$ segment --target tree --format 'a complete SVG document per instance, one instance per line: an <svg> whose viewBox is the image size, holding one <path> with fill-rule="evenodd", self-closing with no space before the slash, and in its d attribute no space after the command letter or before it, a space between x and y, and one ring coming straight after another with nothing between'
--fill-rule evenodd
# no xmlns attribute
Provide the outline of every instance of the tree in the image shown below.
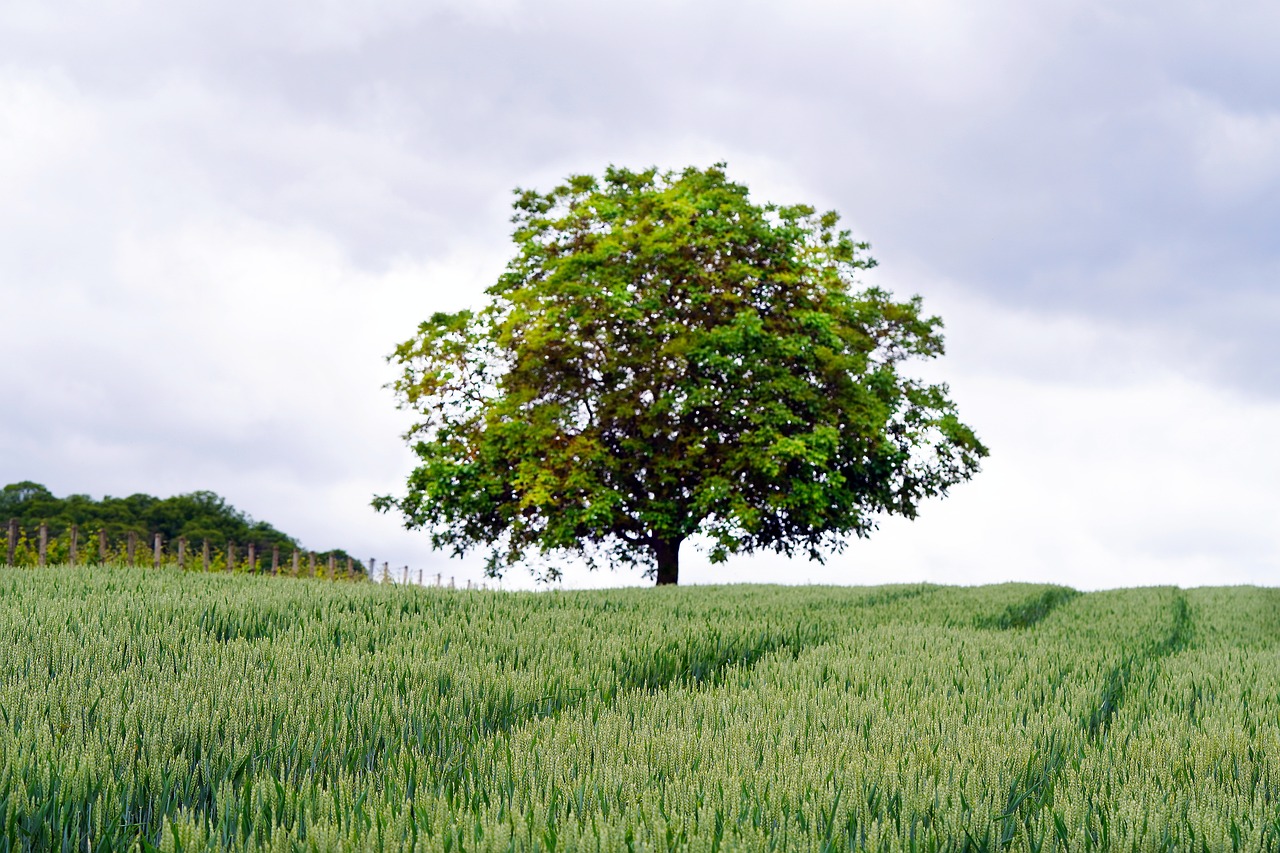
<svg viewBox="0 0 1280 853"><path fill-rule="evenodd" d="M402 371L390 387L417 420L405 436L419 460L402 496L375 496L375 508L400 511L407 528L429 530L433 545L460 555L479 545L489 548L487 571L492 577L530 557L542 558L544 579L559 573L546 559L559 553L646 567L659 584L677 583L680 544L696 533L706 538L712 561L763 548L817 559L872 531L882 513L916 517L919 502L973 476L987 450L957 416L946 386L921 383L900 373L903 361L942 355L941 320L923 316L919 297L900 303L876 287L857 291L855 273L875 265L832 212L819 214L809 206L756 205L719 165L673 172L608 169L601 180L580 174L548 193L517 189L513 220L516 251L481 310L434 314L388 358Z"/></svg>

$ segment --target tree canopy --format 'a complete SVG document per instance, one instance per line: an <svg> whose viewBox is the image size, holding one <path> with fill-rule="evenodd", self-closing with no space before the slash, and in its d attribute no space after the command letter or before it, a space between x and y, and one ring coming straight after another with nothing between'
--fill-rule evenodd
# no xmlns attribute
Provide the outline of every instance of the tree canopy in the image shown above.
<svg viewBox="0 0 1280 853"><path fill-rule="evenodd" d="M559 574L552 558L570 553L597 564L642 565L660 584L677 582L680 543L694 535L703 536L713 561L763 548L817 559L872 531L883 514L915 517L921 502L972 476L988 451L958 416L945 385L923 383L902 373L904 362L943 354L942 321L924 315L919 297L899 302L879 288L858 289L857 272L873 267L867 244L854 241L835 212L818 213L811 206L759 204L718 165L667 172L609 168L601 178L578 174L547 193L518 189L513 209L515 253L481 309L434 314L388 358L402 370L393 386L400 406L417 414L406 437L419 460L402 496L377 496L376 508L401 512L407 528L429 530L434 546L462 554L475 547L488 548L487 572L495 576L521 562L548 579Z"/></svg>

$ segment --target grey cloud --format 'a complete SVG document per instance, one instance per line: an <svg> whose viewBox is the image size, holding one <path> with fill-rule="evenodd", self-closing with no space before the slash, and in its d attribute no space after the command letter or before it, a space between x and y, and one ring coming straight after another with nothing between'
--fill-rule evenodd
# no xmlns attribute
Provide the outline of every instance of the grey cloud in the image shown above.
<svg viewBox="0 0 1280 853"><path fill-rule="evenodd" d="M61 68L87 96L104 93L146 152L130 185L135 193L156 161L176 184L271 220L305 222L338 236L355 261L377 268L395 257L440 253L477 234L500 250L508 191L530 177L609 161L617 151L670 152L678 139L774 160L847 214L884 254L909 257L984 294L1024 306L1077 311L1194 331L1196 319L1270 287L1279 252L1270 236L1280 215L1280 128L1252 143L1264 163L1225 194L1212 188L1212 160L1232 168L1231 133L1208 134L1211 122L1274 118L1280 108L1280 63L1267 48L1280 25L1263 7L1206 13L1198 4L1057 4L1033 15L1016 4L992 2L960 10L935 7L954 18L930 25L921 7L851 14L823 4L799 4L786 14L764 5L624 6L499 4L469 15L461 4L379 4L351 19L336 7L304 16L296 5L143 5L120 24L88 16L76 24L11 27L5 50L29 64ZM1152 256L1169 257L1163 281L1127 279L1125 273ZM1256 311L1236 315L1237 328L1256 326ZM1274 352L1257 332L1248 352Z"/></svg>
<svg viewBox="0 0 1280 853"><path fill-rule="evenodd" d="M100 68L136 65L137 86L154 85L157 65L224 99L218 123L160 118L185 156L220 175L215 192L266 218L308 221L341 236L354 259L374 266L396 255L446 251L450 243L479 232L498 245L506 223L494 223L510 188L532 174L596 163L620 149L669 150L671 138L719 139L726 150L774 158L850 215L883 252L910 256L982 293L1023 306L1075 311L1217 336L1199 318L1245 302L1229 322L1246 331L1259 323L1246 297L1269 284L1278 254L1270 235L1280 213L1280 172L1261 170L1257 185L1223 198L1204 186L1204 159L1214 157L1204 129L1219 114L1274 116L1279 63L1261 48L1280 25L1253 12L1206 16L1194 3L1118 13L1107 5L1066 4L1036 18L1010 4L986 3L952 32L912 41L911 20L834 15L827 6L801 7L791 21L762 6L668 7L658 11L561 3L472 18L443 6L414 17L391 7L348 40L315 37L329 25L302 26L278 13L259 16L262 33L228 16L156 26L138 60L126 38L77 74L82 86L94 86ZM1250 359L1223 365L1234 379L1248 382L1248 361L1272 352L1262 330L1248 331ZM1168 257L1161 280L1125 276L1151 256ZM1279 134L1260 142L1264 155L1279 159Z"/></svg>
<svg viewBox="0 0 1280 853"><path fill-rule="evenodd" d="M1074 382L1151 361L1208 383L1240 387L1265 400L1279 397L1280 149L1280 14L1265 4L1052 2L902 3L437 3L183 2L81 3L68 14L19 0L0 12L0 226L0 317L5 361L24 366L0 391L24 402L0 417L0 473L40 477L18 463L60 472L73 490L121 489L135 447L187 474L170 482L383 482L404 460L370 447L395 438L378 359L428 311L471 301L506 255L510 191L615 163L668 166L722 159L764 198L838 208L883 263L873 280L955 305L967 299L993 307L954 324L957 363L973 374ZM1109 331L1105 340L1065 333L1062 355L1044 348L1014 364L1025 347L1006 329L962 326L1020 317L1068 318ZM334 397L366 414L350 423L309 426L297 408ZM244 394L263 401L258 419L222 418L217 409ZM311 335L355 335L328 357L302 358ZM229 354L218 341L277 334L281 345ZM288 320L268 329L241 316L255 299ZM187 382L215 401L212 416L192 394L160 392Z"/></svg>

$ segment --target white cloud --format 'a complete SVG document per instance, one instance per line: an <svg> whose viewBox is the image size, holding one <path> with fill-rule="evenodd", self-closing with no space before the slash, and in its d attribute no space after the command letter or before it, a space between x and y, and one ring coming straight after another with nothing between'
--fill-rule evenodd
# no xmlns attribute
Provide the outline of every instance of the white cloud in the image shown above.
<svg viewBox="0 0 1280 853"><path fill-rule="evenodd" d="M1262 113L1242 112L1199 98L1191 98L1197 131L1198 179L1216 201L1224 202L1244 200L1274 192L1280 181L1280 111Z"/></svg>
<svg viewBox="0 0 1280 853"><path fill-rule="evenodd" d="M1085 589L1156 584L1273 583L1280 566L1280 530L1272 523L1280 508L1274 485L1280 478L1280 448L1260 437L1280 435L1280 404L1235 394L1192 381L1149 363L1116 376L1067 373L1054 378L995 371L989 362L985 369L949 371L962 414L993 451L976 480L956 487L948 498L929 503L918 520L889 519L878 532L821 565L762 555L714 568L687 550L685 576L690 582L709 583L727 579L782 582L876 583L917 581L978 583L1023 580L1062 583ZM1002 356L1012 363L1043 360L1047 352L1098 358L1105 349L1096 344L1080 354L1080 339L1103 341L1116 334L1024 316L1014 328L996 311L989 322L962 330L964 338L993 337L1010 348Z"/></svg>
<svg viewBox="0 0 1280 853"><path fill-rule="evenodd" d="M95 115L77 100L73 84L61 74L13 74L0 77L0 192L10 198L22 198L50 171L68 159L92 150L97 134Z"/></svg>

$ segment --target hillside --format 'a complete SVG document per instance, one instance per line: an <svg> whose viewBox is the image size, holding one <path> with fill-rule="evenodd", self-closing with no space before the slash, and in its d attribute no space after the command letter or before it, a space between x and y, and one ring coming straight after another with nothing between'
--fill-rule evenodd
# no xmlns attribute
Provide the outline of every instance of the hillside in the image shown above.
<svg viewBox="0 0 1280 853"><path fill-rule="evenodd" d="M735 587L533 593L470 592L133 569L0 569L0 836L6 849L122 849L140 840L168 849L623 850L818 849L1276 849L1280 844L1280 658L1280 590L1150 588L1080 594L1043 586L830 588Z"/></svg>

